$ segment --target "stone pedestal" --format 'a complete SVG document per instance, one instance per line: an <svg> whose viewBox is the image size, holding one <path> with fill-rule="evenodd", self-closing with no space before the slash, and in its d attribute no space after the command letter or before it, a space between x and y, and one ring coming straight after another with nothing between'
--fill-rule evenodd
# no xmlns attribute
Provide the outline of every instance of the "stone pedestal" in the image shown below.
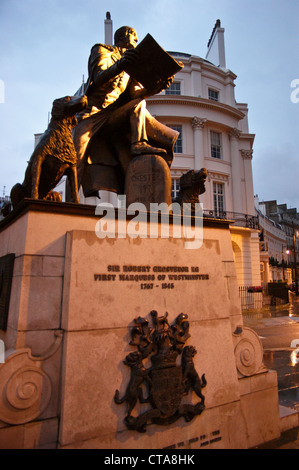
<svg viewBox="0 0 299 470"><path fill-rule="evenodd" d="M171 203L171 178L169 166L162 157L155 155L143 155L133 158L129 165L126 176L125 186L125 190L127 206L136 202L144 204L147 210L150 210L150 203L165 203L169 206Z"/></svg>
<svg viewBox="0 0 299 470"><path fill-rule="evenodd" d="M186 249L184 238L174 237L170 228L170 237L164 238L165 231L160 220L157 224L160 235L154 239L148 238L150 220L143 223L143 236L135 238L130 237L130 219L118 226L114 235L99 238L95 232L98 220L94 207L35 201L26 201L0 225L0 257L14 252L15 260L7 329L1 332L1 339L5 341L6 359L0 366L0 447L27 448L39 447L119 449L206 448L249 448L278 437L280 433L276 373L265 369L262 360L262 346L256 334L243 325L228 221L203 220L203 245L197 249ZM133 350L130 333L136 317L148 317L153 309L161 316L168 312L169 324L182 312L188 315L190 337L185 344L196 347L194 365L199 375L205 374L207 384L203 391L205 398L205 410L188 423L182 418L166 425L148 423L145 433L129 430L124 422L127 406L114 403L114 395L117 388L123 397L130 378L130 369L122 362ZM194 392L189 392L188 401L196 404L197 397ZM145 405L138 403L132 414L139 413Z"/></svg>

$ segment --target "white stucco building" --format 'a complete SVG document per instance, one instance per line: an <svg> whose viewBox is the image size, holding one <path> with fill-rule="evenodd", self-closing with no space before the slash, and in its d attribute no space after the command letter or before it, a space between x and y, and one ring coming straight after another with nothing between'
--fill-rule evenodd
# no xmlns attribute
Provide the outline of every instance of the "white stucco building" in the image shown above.
<svg viewBox="0 0 299 470"><path fill-rule="evenodd" d="M246 103L237 103L235 99L235 83L236 75L226 67L224 40L224 31L218 19L209 41L206 59L185 53L169 52L177 60L183 62L184 68L175 75L173 84L165 91L148 99L147 104L150 113L163 123L178 130L180 135L175 147L175 156L171 169L173 184L173 197L177 193L179 186L179 177L190 169L206 168L208 173L205 193L199 197L208 216L223 217L237 221L230 227L239 285L261 285L260 273L259 240L255 214L252 168L254 134L250 133L248 123L248 107Z"/></svg>

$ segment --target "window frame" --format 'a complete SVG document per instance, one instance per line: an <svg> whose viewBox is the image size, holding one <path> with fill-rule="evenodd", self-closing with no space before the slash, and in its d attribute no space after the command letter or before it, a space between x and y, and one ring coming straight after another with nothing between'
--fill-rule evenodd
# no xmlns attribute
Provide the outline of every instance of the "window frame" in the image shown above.
<svg viewBox="0 0 299 470"><path fill-rule="evenodd" d="M218 102L220 101L220 94L219 90L216 89L211 87L208 87L208 99ZM217 99L215 95L213 98L210 94L210 91L212 95L213 94L217 95Z"/></svg>
<svg viewBox="0 0 299 470"><path fill-rule="evenodd" d="M225 183L217 181L212 181L213 187L213 209L216 216L223 216L223 215L226 211L225 190ZM219 190L221 187L221 193Z"/></svg>
<svg viewBox="0 0 299 470"><path fill-rule="evenodd" d="M210 130L210 146L211 158L217 159L219 160L223 160L223 156L222 137L222 133L214 130ZM215 143L213 140L213 135L218 136L219 136L219 143Z"/></svg>
<svg viewBox="0 0 299 470"><path fill-rule="evenodd" d="M174 177L172 177L171 180L171 192L172 200L173 200L178 196L180 189L180 178Z"/></svg>
<svg viewBox="0 0 299 470"><path fill-rule="evenodd" d="M174 154L183 154L183 128L182 124L166 124L166 126L170 128L179 132L179 134L178 138L175 143L174 148L173 150Z"/></svg>
<svg viewBox="0 0 299 470"><path fill-rule="evenodd" d="M165 95L169 95L178 96L182 94L181 91L181 82L179 81L175 81L171 83L169 87L165 89ZM175 89L171 88L175 86L178 86L178 90L173 90Z"/></svg>

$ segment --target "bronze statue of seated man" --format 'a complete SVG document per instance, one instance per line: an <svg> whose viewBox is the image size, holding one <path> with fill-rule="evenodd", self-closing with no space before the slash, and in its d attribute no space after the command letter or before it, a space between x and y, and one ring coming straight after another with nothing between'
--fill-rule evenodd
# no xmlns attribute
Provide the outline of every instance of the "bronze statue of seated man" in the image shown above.
<svg viewBox="0 0 299 470"><path fill-rule="evenodd" d="M146 89L128 75L125 69L134 65L138 66L139 56L136 47L138 40L136 32L133 28L125 26L118 29L114 36L115 46L97 44L92 47L88 64L89 75L85 90L88 100L88 107L77 116L79 122L73 133L74 142L78 157L78 186L82 185L85 197L96 195L100 189L110 190L120 194L124 194L124 181L127 167L132 158L139 155L150 154L162 156L170 167L173 157L173 146L178 134L173 130L155 120L146 109L145 98L159 92L168 86L172 80L161 81L153 90Z"/></svg>

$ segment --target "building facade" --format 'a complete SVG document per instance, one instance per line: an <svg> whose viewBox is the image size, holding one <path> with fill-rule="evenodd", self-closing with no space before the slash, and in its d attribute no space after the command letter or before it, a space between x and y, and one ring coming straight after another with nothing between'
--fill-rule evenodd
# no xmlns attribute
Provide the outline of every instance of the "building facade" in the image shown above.
<svg viewBox="0 0 299 470"><path fill-rule="evenodd" d="M237 103L235 97L235 83L236 75L226 67L224 41L224 31L218 19L211 36L206 58L178 52L169 52L173 57L184 64L184 68L175 75L172 85L159 94L147 99L147 105L150 113L163 123L179 131L180 135L174 149L175 156L171 169L173 197L175 197L179 189L179 177L190 169L207 168L206 192L200 196L205 215L211 217L224 217L235 221L231 226L231 235L235 258L239 286L253 285L258 287L261 282L260 273L259 236L254 201L252 165L254 134L250 133L248 123L248 107L246 103ZM213 56L214 64L210 61Z"/></svg>
<svg viewBox="0 0 299 470"><path fill-rule="evenodd" d="M265 201L259 201L256 197L256 209L259 219L259 223L261 231L261 262L263 258L265 279L266 282L284 281L291 285L298 277L299 247L299 215L296 208L288 209L286 204L277 204L277 200ZM268 258L268 268L266 265L266 258Z"/></svg>
<svg viewBox="0 0 299 470"><path fill-rule="evenodd" d="M267 216L263 203L260 203L257 196L255 198L257 215L259 219L260 235L260 254L261 276L261 283L265 289L269 282L277 282L284 281L291 285L292 279L292 270L289 268L287 250L287 236L281 225Z"/></svg>
<svg viewBox="0 0 299 470"><path fill-rule="evenodd" d="M190 56L186 54L172 53L174 57L184 63L184 68L175 77L174 83L165 91L147 100L149 111L158 119L165 124L179 131L180 135L175 147L175 158L171 168L172 177L174 181L173 188L173 196L177 193L179 177L190 169L199 169L205 167L208 172L206 191L201 198L205 209L211 211L218 215L224 212L231 212L255 216L251 160L254 135L249 133L247 117L248 109L246 104L239 104L235 102L234 93L234 81L236 77L231 71L218 68L200 57Z"/></svg>

